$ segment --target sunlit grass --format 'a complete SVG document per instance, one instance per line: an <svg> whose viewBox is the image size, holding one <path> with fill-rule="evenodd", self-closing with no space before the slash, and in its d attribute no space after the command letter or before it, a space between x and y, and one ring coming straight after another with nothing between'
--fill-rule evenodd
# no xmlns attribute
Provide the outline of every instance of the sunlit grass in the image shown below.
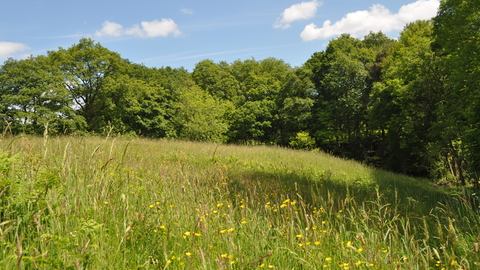
<svg viewBox="0 0 480 270"><path fill-rule="evenodd" d="M250 147L163 140L67 137L45 139L28 137L2 138L0 162L0 268L5 269L392 269L477 269L479 265L479 223L476 206L461 197L450 195L425 180L410 178L372 169L351 161L334 158L325 154L262 146Z"/></svg>

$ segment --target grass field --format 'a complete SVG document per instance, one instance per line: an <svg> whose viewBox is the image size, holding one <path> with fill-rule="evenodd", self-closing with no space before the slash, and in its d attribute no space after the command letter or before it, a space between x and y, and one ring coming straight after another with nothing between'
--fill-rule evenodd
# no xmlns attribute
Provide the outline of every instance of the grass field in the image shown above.
<svg viewBox="0 0 480 270"><path fill-rule="evenodd" d="M39 137L11 137L0 140L0 269L480 269L479 239L480 233L478 207L454 188L437 187L428 181L397 175L319 153L260 146L234 146L178 141L117 138L76 137L43 138Z"/></svg>

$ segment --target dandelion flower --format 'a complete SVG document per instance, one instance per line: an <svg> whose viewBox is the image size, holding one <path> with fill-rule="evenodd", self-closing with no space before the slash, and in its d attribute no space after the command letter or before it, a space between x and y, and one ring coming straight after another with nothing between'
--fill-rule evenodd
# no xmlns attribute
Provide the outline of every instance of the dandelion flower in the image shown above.
<svg viewBox="0 0 480 270"><path fill-rule="evenodd" d="M332 261L332 258L330 257L328 257L325 259L327 262Z"/></svg>
<svg viewBox="0 0 480 270"><path fill-rule="evenodd" d="M302 238L304 236L302 235L296 235L296 238Z"/></svg>
<svg viewBox="0 0 480 270"><path fill-rule="evenodd" d="M227 254L222 254L221 257L223 258L225 258L229 255Z"/></svg>
<svg viewBox="0 0 480 270"><path fill-rule="evenodd" d="M110 203L107 201L105 201L104 204L107 205Z"/></svg>
<svg viewBox="0 0 480 270"><path fill-rule="evenodd" d="M197 237L202 235L199 233L195 233L195 237L196 235Z"/></svg>
<svg viewBox="0 0 480 270"><path fill-rule="evenodd" d="M313 243L316 245L320 245L320 243L321 242L317 241Z"/></svg>
<svg viewBox="0 0 480 270"><path fill-rule="evenodd" d="M233 232L235 229L236 228L231 228L227 230L229 232Z"/></svg>
<svg viewBox="0 0 480 270"><path fill-rule="evenodd" d="M193 254L189 252L186 252L185 255L187 256L191 256Z"/></svg>
<svg viewBox="0 0 480 270"><path fill-rule="evenodd" d="M221 230L220 233L224 234L227 230Z"/></svg>

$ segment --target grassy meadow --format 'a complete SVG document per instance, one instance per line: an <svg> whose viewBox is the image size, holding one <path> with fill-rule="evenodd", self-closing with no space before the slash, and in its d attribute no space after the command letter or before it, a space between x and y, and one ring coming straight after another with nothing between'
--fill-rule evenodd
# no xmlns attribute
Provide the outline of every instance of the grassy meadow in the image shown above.
<svg viewBox="0 0 480 270"><path fill-rule="evenodd" d="M262 146L237 146L164 140L86 137L7 137L0 140L0 269L440 269L480 269L480 232L478 206L454 188L437 187L427 180L415 179L367 167L358 163L332 157L326 154Z"/></svg>

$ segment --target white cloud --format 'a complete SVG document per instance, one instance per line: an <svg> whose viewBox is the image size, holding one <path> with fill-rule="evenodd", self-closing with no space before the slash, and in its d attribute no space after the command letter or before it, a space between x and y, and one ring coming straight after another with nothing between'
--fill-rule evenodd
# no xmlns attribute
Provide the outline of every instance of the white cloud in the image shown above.
<svg viewBox="0 0 480 270"><path fill-rule="evenodd" d="M182 13L191 15L192 13L193 15L194 11L195 10L191 9L184 8L180 10Z"/></svg>
<svg viewBox="0 0 480 270"><path fill-rule="evenodd" d="M112 36L116 37L120 36L124 33L123 26L114 22L105 21L102 25L103 25L103 28L101 30L97 30L94 35L100 37L105 36Z"/></svg>
<svg viewBox="0 0 480 270"><path fill-rule="evenodd" d="M275 28L280 28L285 29L289 28L291 23L297 20L302 20L309 19L315 16L317 9L323 3L316 1L318 0L314 0L309 2L304 2L297 4L295 4L284 10L281 18L277 19L274 25Z"/></svg>
<svg viewBox="0 0 480 270"><path fill-rule="evenodd" d="M173 20L169 19L163 19L160 21L155 20L151 22L141 22L142 28L147 37L155 37L160 36L164 37L170 35L168 34L172 34L175 36L180 36L181 34L176 23Z"/></svg>
<svg viewBox="0 0 480 270"><path fill-rule="evenodd" d="M379 4L373 5L369 11L366 10L349 13L340 20L333 24L330 20L325 21L320 29L313 23L306 26L300 35L303 41L309 41L317 39L325 39L345 33L348 33L355 37L360 37L367 34L371 31L381 31L387 33L393 31L401 31L406 24L418 20L426 20L430 19L436 15L439 5L439 0L419 0L415 2L401 7L398 13L394 14L384 6Z"/></svg>
<svg viewBox="0 0 480 270"><path fill-rule="evenodd" d="M30 49L26 44L10 42L4 42L0 41L0 58L3 58L10 57L14 54L18 52L21 52Z"/></svg>
<svg viewBox="0 0 480 270"><path fill-rule="evenodd" d="M161 19L160 21L154 20L150 22L144 21L139 25L135 25L131 27L126 29L121 25L117 23L107 21L103 23L103 28L94 32L97 37L109 36L113 37L117 37L125 35L129 35L141 37L159 37L157 36L167 37L168 35L172 35L176 37L182 34L177 25L173 20L169 19Z"/></svg>

